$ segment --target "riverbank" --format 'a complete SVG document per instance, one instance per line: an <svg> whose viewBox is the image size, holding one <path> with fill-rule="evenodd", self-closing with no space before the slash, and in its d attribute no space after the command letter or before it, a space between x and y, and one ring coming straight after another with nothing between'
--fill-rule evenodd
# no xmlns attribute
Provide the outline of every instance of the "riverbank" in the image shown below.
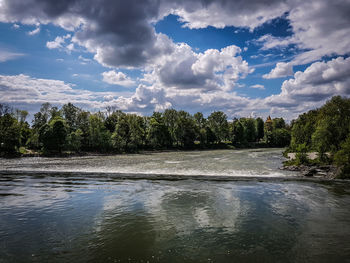
<svg viewBox="0 0 350 263"><path fill-rule="evenodd" d="M311 177L317 178L321 178L329 180L335 179L339 177L340 171L339 167L337 167L333 165L309 165L311 166L303 165L287 165L280 168L283 170L292 171L296 171L300 173L301 175L302 176L310 178Z"/></svg>
<svg viewBox="0 0 350 263"><path fill-rule="evenodd" d="M295 171L299 172L302 176L309 177L321 177L327 179L333 179L337 178L340 179L344 179L349 178L348 174L344 171L343 167L332 164L326 164L319 161L319 154L316 152L311 152L305 153L304 161L301 163L296 160L297 156L295 152L290 153L284 153L284 156L289 159L283 163L283 167L281 167L282 170ZM331 157L331 153L326 153L329 159Z"/></svg>

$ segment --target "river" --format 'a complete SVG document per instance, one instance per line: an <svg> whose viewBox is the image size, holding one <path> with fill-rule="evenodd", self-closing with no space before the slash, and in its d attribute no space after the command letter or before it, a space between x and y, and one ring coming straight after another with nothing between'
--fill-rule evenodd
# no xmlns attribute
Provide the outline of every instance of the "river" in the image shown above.
<svg viewBox="0 0 350 263"><path fill-rule="evenodd" d="M112 156L94 156L67 158L44 158L0 159L0 262L350 262L350 184L346 182L319 182L284 180L284 178L294 178L296 174L278 169L282 160L280 149L230 151L226 150L195 152L170 152ZM216 177L233 178L248 178L248 180L218 181ZM182 174L181 180L159 180L163 173L168 179ZM137 180L126 175L138 175ZM148 178L157 173L156 180Z"/></svg>

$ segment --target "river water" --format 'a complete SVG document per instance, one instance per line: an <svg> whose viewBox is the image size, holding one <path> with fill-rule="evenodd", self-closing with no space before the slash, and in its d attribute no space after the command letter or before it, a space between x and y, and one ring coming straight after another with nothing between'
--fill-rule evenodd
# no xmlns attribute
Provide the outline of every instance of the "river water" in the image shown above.
<svg viewBox="0 0 350 263"><path fill-rule="evenodd" d="M69 158L29 158L6 160L0 158L0 262L350 262L350 186L348 182L323 183L306 181L286 181L282 179L296 175L277 169L281 164L281 149L259 150L154 153L152 154ZM188 180L152 180L140 177L136 180L117 177L118 173L139 174L197 175ZM230 177L241 176L251 178L262 176L265 180L221 181L207 179L214 175ZM60 173L68 170L69 175Z"/></svg>

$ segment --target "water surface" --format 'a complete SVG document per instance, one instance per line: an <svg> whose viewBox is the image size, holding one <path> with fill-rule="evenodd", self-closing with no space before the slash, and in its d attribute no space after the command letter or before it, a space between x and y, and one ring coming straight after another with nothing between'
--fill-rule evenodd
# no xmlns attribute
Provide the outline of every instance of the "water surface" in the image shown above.
<svg viewBox="0 0 350 263"><path fill-rule="evenodd" d="M78 172L114 173L137 174L184 175L213 175L236 176L252 176L281 177L296 174L286 171L282 171L277 168L281 167L284 159L282 155L282 149L250 149L248 150L219 150L211 151L165 152L142 154L130 154L110 156L91 156L64 158L43 158L41 157L35 158L34 157L8 160L0 159L0 170L15 171L19 171L64 172Z"/></svg>
<svg viewBox="0 0 350 263"><path fill-rule="evenodd" d="M217 172L234 176L238 170L247 176L263 174L289 176L277 169L281 163L280 150L242 151L242 156L231 157L230 151L219 151L151 154L142 156L136 155L101 157L89 157L64 159L36 158L1 160L2 170L11 169L12 173L0 175L0 262L285 262L350 262L350 184L337 182L327 183L280 181L246 181L224 182L202 180L200 176L195 180L168 181L160 180L121 180L93 173L102 169L117 171L124 169L134 172L167 171L172 174L178 170L213 174L217 163L222 163L223 168ZM67 169L72 171L84 169L92 170L90 176L86 177L79 173L70 175L35 173L35 169L56 171ZM23 170L32 172L28 176ZM191 158L192 166L186 161ZM203 156L207 156L204 163Z"/></svg>

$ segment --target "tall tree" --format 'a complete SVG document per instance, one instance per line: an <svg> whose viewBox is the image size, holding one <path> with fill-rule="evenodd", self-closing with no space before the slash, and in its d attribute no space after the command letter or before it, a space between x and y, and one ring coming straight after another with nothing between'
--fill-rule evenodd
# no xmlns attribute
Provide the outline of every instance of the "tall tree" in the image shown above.
<svg viewBox="0 0 350 263"><path fill-rule="evenodd" d="M256 124L257 136L257 140L259 141L264 138L264 122L259 116L256 120Z"/></svg>
<svg viewBox="0 0 350 263"><path fill-rule="evenodd" d="M63 116L66 121L68 128L70 132L75 131L78 127L78 115L80 111L80 109L69 102L69 103L63 105L61 110Z"/></svg>
<svg viewBox="0 0 350 263"><path fill-rule="evenodd" d="M45 124L40 128L39 133L39 139L42 144L43 148L44 151L48 153L54 152L58 152L61 153L64 148L66 144L67 134L67 128L65 120L60 117L55 117L47 124Z"/></svg>
<svg viewBox="0 0 350 263"><path fill-rule="evenodd" d="M17 120L11 114L6 111L4 115L0 116L0 152L2 152L6 154L12 154L16 153L18 148L20 145L20 126Z"/></svg>
<svg viewBox="0 0 350 263"><path fill-rule="evenodd" d="M257 135L255 121L253 118L241 118L240 121L242 124L244 128L244 132L245 140L248 142L255 142L257 137Z"/></svg>
<svg viewBox="0 0 350 263"><path fill-rule="evenodd" d="M178 137L178 139L184 147L188 147L194 144L194 140L196 139L197 131L196 127L195 122L192 117L188 112L183 111L179 111L178 114L178 119L176 125L176 129Z"/></svg>
<svg viewBox="0 0 350 263"><path fill-rule="evenodd" d="M178 137L179 137L177 133L176 126L179 118L178 113L175 109L166 109L163 114L164 122L164 123L167 127L171 137L171 144L176 143L178 144Z"/></svg>
<svg viewBox="0 0 350 263"><path fill-rule="evenodd" d="M241 144L245 142L244 128L240 120L235 120L232 124L232 130L231 139L232 143L236 145Z"/></svg>
<svg viewBox="0 0 350 263"><path fill-rule="evenodd" d="M215 135L217 142L220 142L226 140L228 136L228 125L227 118L226 114L220 111L215 111L209 115L208 120L208 126L212 131Z"/></svg>
<svg viewBox="0 0 350 263"><path fill-rule="evenodd" d="M161 113L157 112L154 112L152 116L150 117L148 125L147 135L147 139L152 147L157 147L155 148L169 146L171 145L171 136L167 127L164 123Z"/></svg>

